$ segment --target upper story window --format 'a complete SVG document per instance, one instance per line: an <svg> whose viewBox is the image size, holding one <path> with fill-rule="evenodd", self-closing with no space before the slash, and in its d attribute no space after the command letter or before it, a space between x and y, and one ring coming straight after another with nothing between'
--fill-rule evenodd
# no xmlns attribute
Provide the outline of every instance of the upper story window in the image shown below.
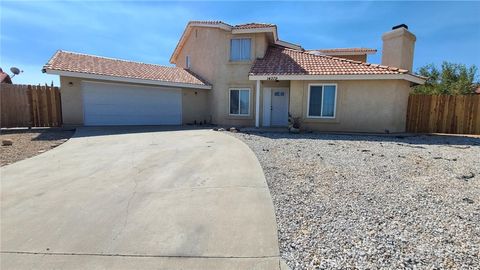
<svg viewBox="0 0 480 270"><path fill-rule="evenodd" d="M335 118L335 111L336 103L337 89L335 84L309 84L308 100L307 117L312 118Z"/></svg>
<svg viewBox="0 0 480 270"><path fill-rule="evenodd" d="M187 69L189 69L191 66L190 60L190 56L187 55L185 61L187 62L185 64Z"/></svg>
<svg viewBox="0 0 480 270"><path fill-rule="evenodd" d="M237 39L231 39L230 50L230 60L233 61L249 61L251 58L251 39L249 38L239 38Z"/></svg>

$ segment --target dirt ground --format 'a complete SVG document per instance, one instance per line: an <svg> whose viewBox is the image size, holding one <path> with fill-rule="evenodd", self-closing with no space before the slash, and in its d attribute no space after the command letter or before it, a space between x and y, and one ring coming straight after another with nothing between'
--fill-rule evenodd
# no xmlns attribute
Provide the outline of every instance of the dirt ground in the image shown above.
<svg viewBox="0 0 480 270"><path fill-rule="evenodd" d="M53 129L11 129L7 130L1 130L0 135L0 141L8 139L13 141L13 145L0 145L0 166L4 166L45 152L58 146L68 140L72 136L74 132L73 130Z"/></svg>

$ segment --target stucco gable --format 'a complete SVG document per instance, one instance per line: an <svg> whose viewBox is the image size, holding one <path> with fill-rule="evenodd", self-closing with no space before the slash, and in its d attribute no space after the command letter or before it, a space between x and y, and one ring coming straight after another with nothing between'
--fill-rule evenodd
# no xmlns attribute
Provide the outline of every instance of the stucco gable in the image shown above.
<svg viewBox="0 0 480 270"><path fill-rule="evenodd" d="M259 23L250 23L234 25L231 25L221 21L190 21L187 25L180 39L175 48L170 59L170 63L176 64L178 56L183 49L185 43L188 39L194 27L213 27L221 29L232 32L234 34L243 34L252 33L269 32L273 34L273 42L274 44L294 49L303 50L303 48L299 45L284 41L283 41L278 38L277 27L275 24Z"/></svg>

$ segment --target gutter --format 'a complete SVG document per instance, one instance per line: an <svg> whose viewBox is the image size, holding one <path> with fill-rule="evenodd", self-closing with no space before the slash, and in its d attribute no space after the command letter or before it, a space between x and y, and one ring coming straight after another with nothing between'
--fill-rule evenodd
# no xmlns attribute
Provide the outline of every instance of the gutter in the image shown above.
<svg viewBox="0 0 480 270"><path fill-rule="evenodd" d="M268 81L283 80L397 80L404 80L409 81L416 84L424 84L426 80L422 78L415 76L411 74L386 74L356 75L294 75L255 75L251 73L249 75L249 80L264 80Z"/></svg>

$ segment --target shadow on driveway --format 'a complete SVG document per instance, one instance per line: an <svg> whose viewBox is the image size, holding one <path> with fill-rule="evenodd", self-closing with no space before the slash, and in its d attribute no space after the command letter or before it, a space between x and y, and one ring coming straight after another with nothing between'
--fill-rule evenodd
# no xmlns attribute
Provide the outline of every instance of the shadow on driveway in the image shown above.
<svg viewBox="0 0 480 270"><path fill-rule="evenodd" d="M53 141L71 138L76 129L51 128L34 128L30 129L24 128L16 128L12 129L1 129L1 135L7 135L28 134L33 134L32 141Z"/></svg>
<svg viewBox="0 0 480 270"><path fill-rule="evenodd" d="M196 126L192 126L188 125L186 126L104 126L86 127L82 127L78 129L74 136L75 137L88 137L99 136L114 135L129 134L148 133L155 132L178 131L201 130L208 130L214 128L214 126L208 125Z"/></svg>

